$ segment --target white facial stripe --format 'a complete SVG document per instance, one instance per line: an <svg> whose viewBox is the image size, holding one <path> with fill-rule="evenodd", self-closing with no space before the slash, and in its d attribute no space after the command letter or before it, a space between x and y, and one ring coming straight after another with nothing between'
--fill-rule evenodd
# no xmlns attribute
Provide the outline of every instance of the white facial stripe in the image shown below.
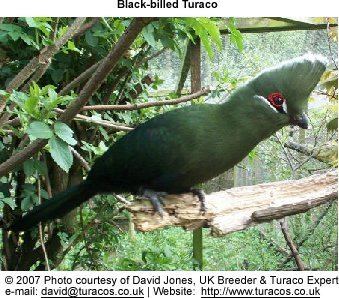
<svg viewBox="0 0 339 298"><path fill-rule="evenodd" d="M274 112L279 113L269 102L265 97L261 96L254 96L257 98L261 100L262 101L271 108ZM285 105L285 102L284 103Z"/></svg>
<svg viewBox="0 0 339 298"><path fill-rule="evenodd" d="M287 105L285 100L282 105L283 110L287 115Z"/></svg>

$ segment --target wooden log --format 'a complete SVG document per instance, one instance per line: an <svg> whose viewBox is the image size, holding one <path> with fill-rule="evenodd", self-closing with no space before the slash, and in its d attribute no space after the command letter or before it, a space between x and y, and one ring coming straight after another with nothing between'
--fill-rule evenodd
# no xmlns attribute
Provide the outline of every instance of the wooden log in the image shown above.
<svg viewBox="0 0 339 298"><path fill-rule="evenodd" d="M213 193L206 196L206 204L207 210L204 215L200 211L200 204L197 198L188 193L177 195L169 195L163 198L165 211L162 219L159 214L154 214L153 209L150 203L146 201L136 201L125 207L131 212L134 223L137 230L145 232L168 226L180 226L186 229L191 230L201 226L210 227L212 235L221 236L236 231L242 230L260 223L264 221L268 221L299 213L305 212L312 208L333 200L337 199L337 171L333 170L326 173L313 175L299 180L288 180L249 186L237 187L223 191Z"/></svg>

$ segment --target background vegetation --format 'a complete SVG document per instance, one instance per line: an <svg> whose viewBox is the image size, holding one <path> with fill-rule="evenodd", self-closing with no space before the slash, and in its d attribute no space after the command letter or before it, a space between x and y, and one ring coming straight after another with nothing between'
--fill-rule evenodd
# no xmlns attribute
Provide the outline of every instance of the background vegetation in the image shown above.
<svg viewBox="0 0 339 298"><path fill-rule="evenodd" d="M41 147L23 160L15 159L15 166L6 172L7 163L2 163L0 183L0 203L5 221L9 221L56 193L81 180L94 160L127 131L157 114L185 105L222 102L235 87L264 68L308 52L323 54L330 60L330 68L323 78L321 87L312 96L309 110L312 126L307 132L292 128L286 128L262 143L238 166L202 186L209 192L236 186L301 177L327 170L337 165L337 39L336 29L241 34L236 28L237 20L232 19L178 18L142 21L129 49L120 57L103 83L93 80L98 88L86 93L91 77L100 61L115 47L119 47L126 28L133 25L133 20L117 18L72 19L62 18L0 18L0 105L4 110L0 118L0 162L4 162L43 139ZM2 233L2 269L41 270L45 269L74 270L191 270L193 266L192 251L192 233L178 228L169 228L144 234L134 231L128 215L115 195L98 196L60 221L24 234ZM220 238L211 237L208 229L204 229L204 270L293 270L297 267L283 236L279 222L273 222ZM318 270L337 270L337 202L288 218L289 232L307 269ZM168 105L125 111L110 109L99 111L90 108L63 124L58 116L81 97L86 101L86 105L140 103L169 100L180 96L175 91L182 72L187 42L198 38L202 41L202 85L211 87L212 92L207 96L173 106ZM179 93L187 93L190 87L190 75ZM302 145L307 154L295 151L295 144ZM33 71L29 68L34 56L39 58ZM229 31L227 35L220 35L219 28ZM23 68L29 75L21 74ZM134 199L126 193L127 200Z"/></svg>

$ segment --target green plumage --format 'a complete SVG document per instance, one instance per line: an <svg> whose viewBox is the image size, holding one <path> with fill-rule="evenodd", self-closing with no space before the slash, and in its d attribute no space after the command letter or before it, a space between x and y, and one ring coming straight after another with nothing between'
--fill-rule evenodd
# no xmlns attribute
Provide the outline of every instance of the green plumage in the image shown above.
<svg viewBox="0 0 339 298"><path fill-rule="evenodd" d="M260 142L284 126L292 123L297 124L307 105L308 96L316 85L325 69L323 58L311 55L305 55L264 71L246 84L234 91L222 105L205 104L189 106L171 111L155 117L141 125L117 141L103 156L98 159L89 173L85 183L79 187L58 195L35 209L13 224L11 228L15 230L27 229L40 221L57 218L71 210L95 194L109 192L126 192L137 193L140 188L173 193L188 191L195 185L208 180L229 169L240 161ZM266 97L275 92L280 92L286 100L287 113L280 113L269 104Z"/></svg>

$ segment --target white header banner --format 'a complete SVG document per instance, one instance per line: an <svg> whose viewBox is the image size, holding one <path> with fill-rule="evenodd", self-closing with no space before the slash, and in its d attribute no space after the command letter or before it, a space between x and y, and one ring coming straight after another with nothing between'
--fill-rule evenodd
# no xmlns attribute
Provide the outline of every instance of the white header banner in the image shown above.
<svg viewBox="0 0 339 298"><path fill-rule="evenodd" d="M0 11L0 16L8 17L13 16L43 16L66 17L83 16L94 17L101 16L105 17L114 16L127 17L148 16L161 17L210 16L220 17L225 16L243 17L266 16L280 16L297 17L334 16L334 11L339 12L335 8L337 5L337 0L325 0L321 2L314 0L303 1L293 0L276 1L268 0L164 0L100 0L96 1L90 0L12 0L8 1L2 1Z"/></svg>

